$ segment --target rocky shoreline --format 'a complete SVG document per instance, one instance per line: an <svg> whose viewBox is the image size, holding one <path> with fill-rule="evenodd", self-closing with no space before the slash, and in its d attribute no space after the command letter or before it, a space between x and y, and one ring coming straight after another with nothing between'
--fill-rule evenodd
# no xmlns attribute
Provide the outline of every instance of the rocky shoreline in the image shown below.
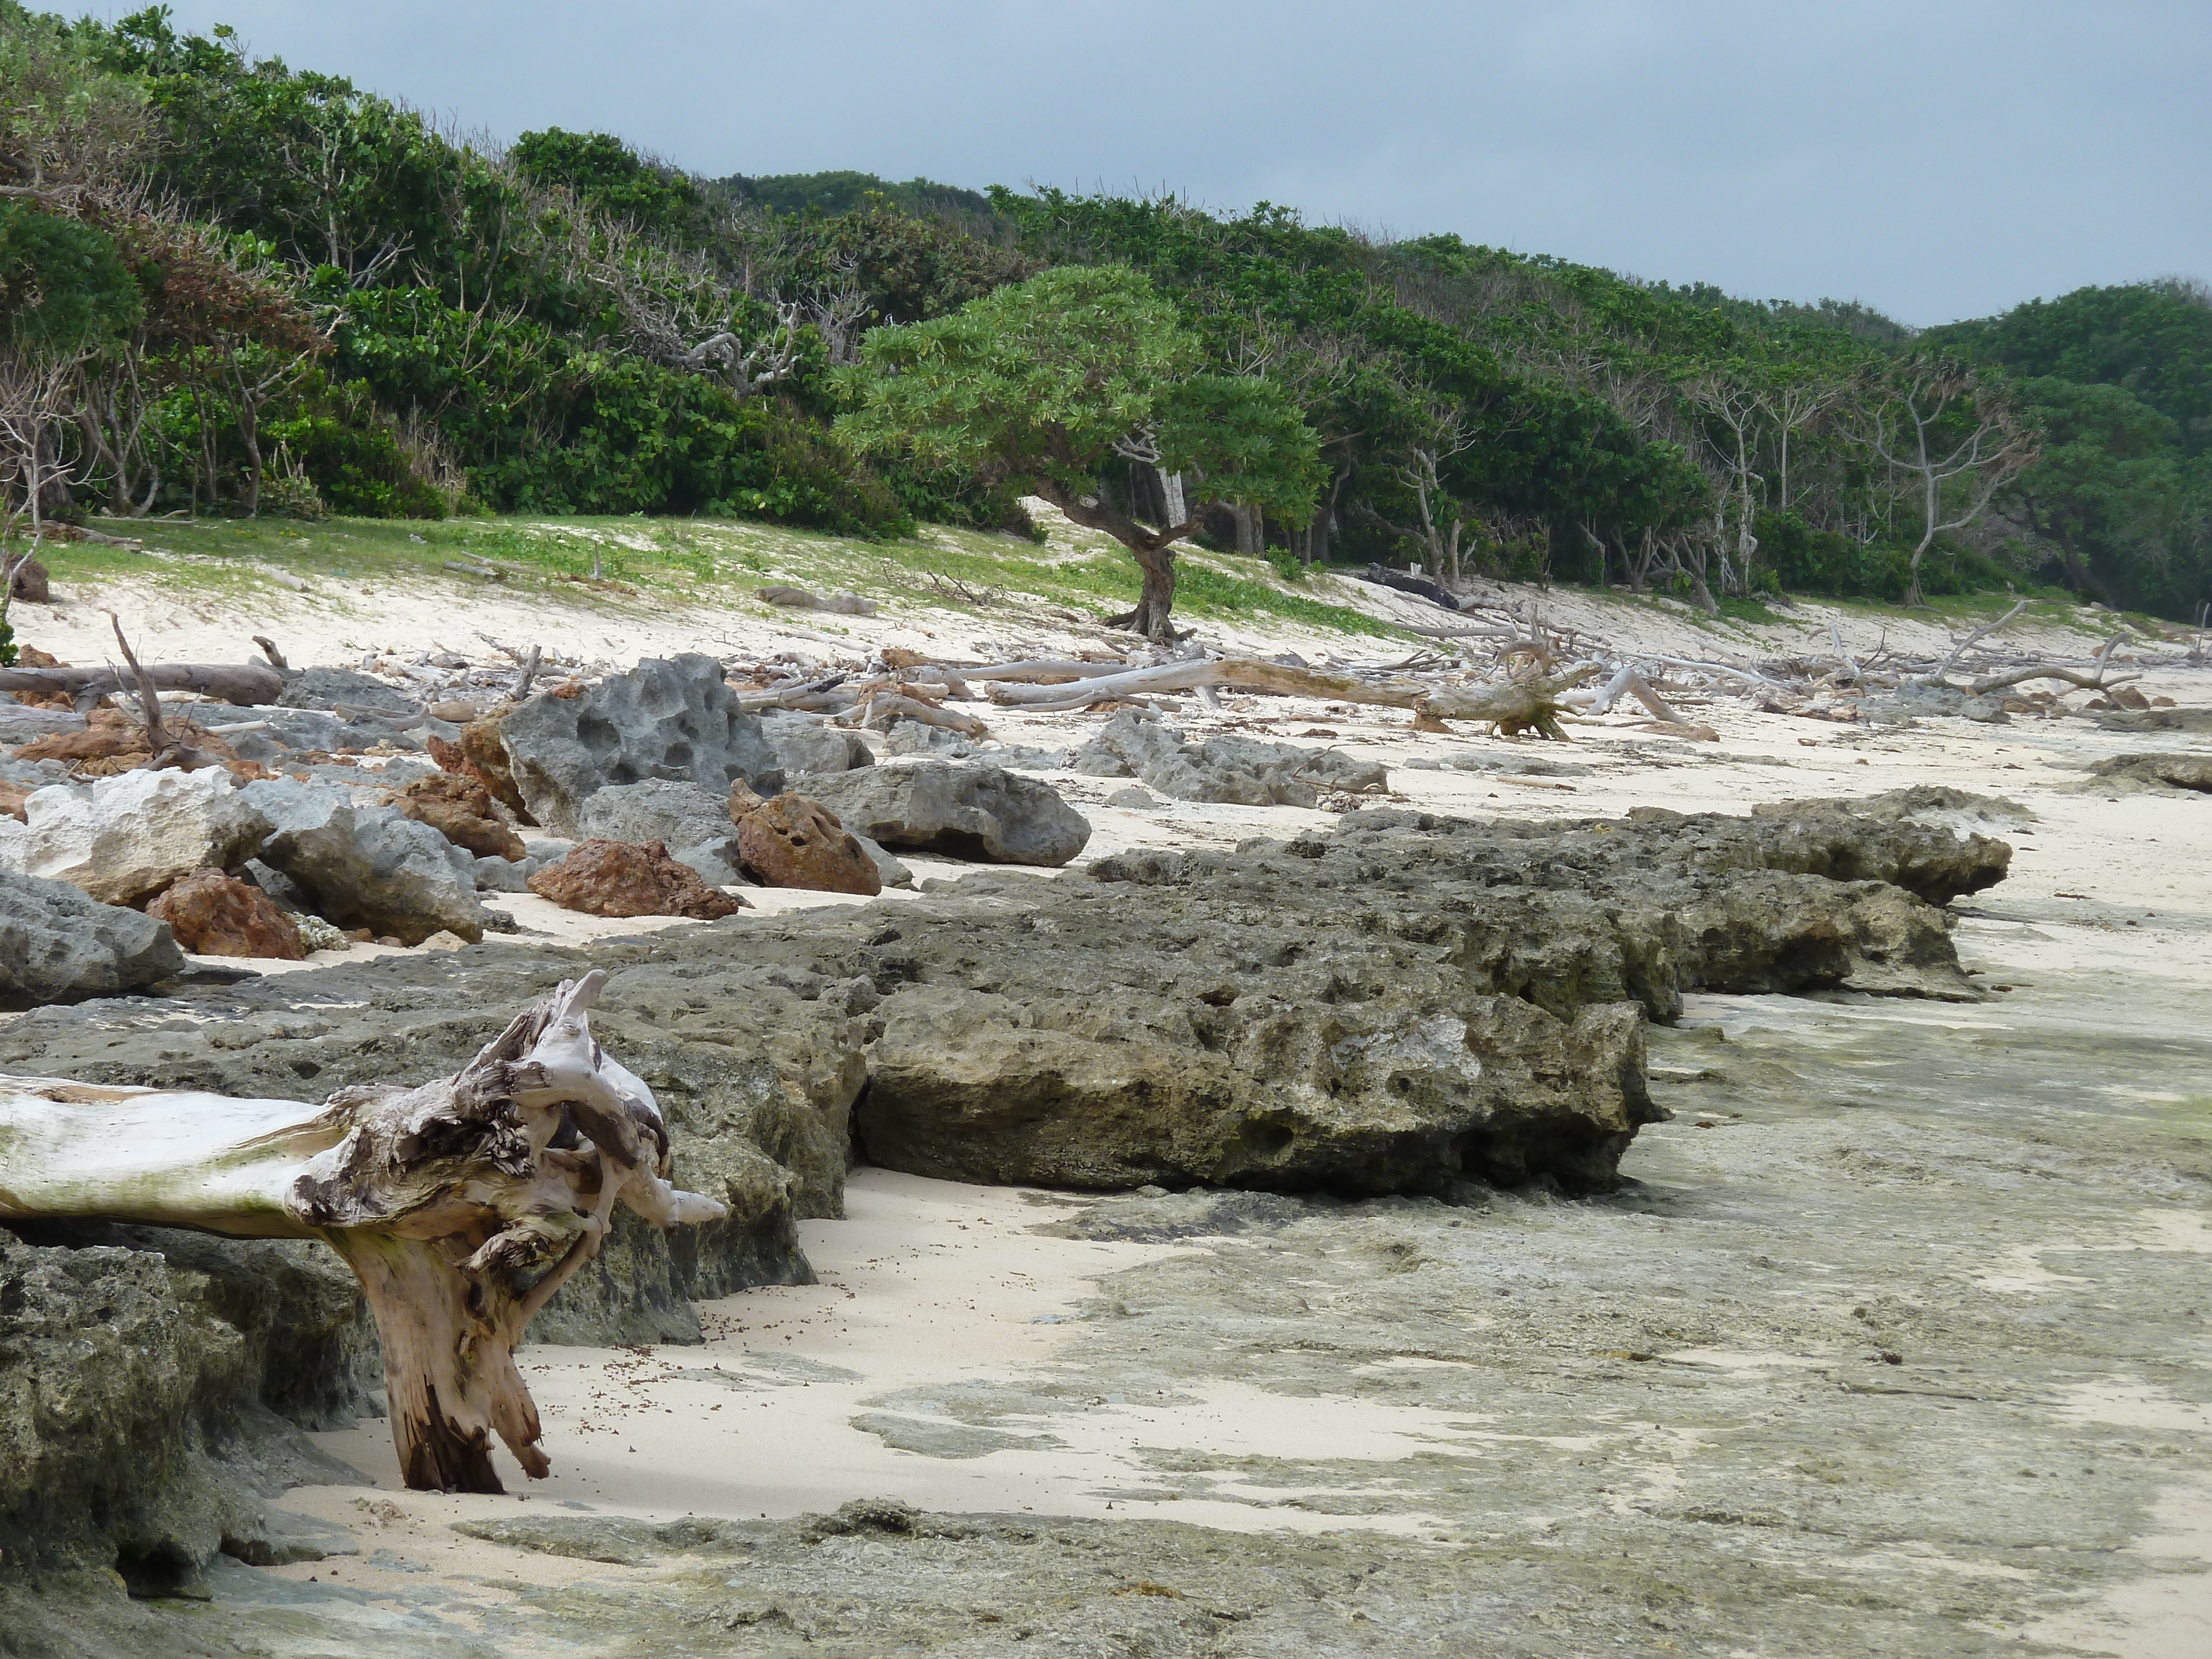
<svg viewBox="0 0 2212 1659"><path fill-rule="evenodd" d="M730 1204L728 1221L670 1236L631 1222L538 1322L540 1340L603 1344L696 1340L696 1301L811 1279L795 1223L840 1212L848 1159L963 1180L1121 1190L1141 1185L1480 1200L1498 1182L1603 1190L1637 1129L1660 1116L1645 1084L1645 1022L1675 1018L1685 992L1850 989L1971 999L1940 904L2002 878L2010 848L1954 823L2003 820L2002 803L1923 789L1858 802L1799 802L1740 817L1655 811L1569 823L1474 822L1385 809L1346 816L1334 831L1218 852L1120 854L1071 879L980 874L898 902L691 927L580 950L488 945L36 1011L0 1030L0 1070L278 1097L449 1071L467 1060L518 1006L589 964L614 972L595 1022L601 1041L653 1086L672 1127L678 1182ZM0 1340L9 1475L0 1504L10 1573L83 1575L142 1594L194 1593L222 1554L249 1561L301 1558L258 1498L324 1467L300 1434L373 1407L374 1349L348 1274L317 1246L220 1241L151 1229L81 1225L0 1238Z"/></svg>

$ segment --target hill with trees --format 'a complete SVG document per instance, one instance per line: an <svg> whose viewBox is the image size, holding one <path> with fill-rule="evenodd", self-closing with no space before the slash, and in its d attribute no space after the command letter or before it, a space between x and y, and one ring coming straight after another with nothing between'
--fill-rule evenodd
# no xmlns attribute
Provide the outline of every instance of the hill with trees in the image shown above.
<svg viewBox="0 0 2212 1659"><path fill-rule="evenodd" d="M2212 599L2212 312L2203 289L2173 282L2091 290L1920 333L1853 302L1758 302L1439 237L1380 240L1269 204L1223 216L1179 201L888 182L861 173L707 179L604 135L533 131L505 145L469 139L337 76L248 57L228 30L181 34L161 10L75 23L0 1L0 485L12 523L186 512L428 517L474 512L733 515L895 538L922 520L1019 527L1024 493L1120 535L1149 575L1133 625L1158 631L1179 542L1194 538L1296 571L1317 561L1414 564L1449 584L1478 573L1674 592L1708 607L1791 590L1911 601L1927 592L2040 582L2182 617Z"/></svg>

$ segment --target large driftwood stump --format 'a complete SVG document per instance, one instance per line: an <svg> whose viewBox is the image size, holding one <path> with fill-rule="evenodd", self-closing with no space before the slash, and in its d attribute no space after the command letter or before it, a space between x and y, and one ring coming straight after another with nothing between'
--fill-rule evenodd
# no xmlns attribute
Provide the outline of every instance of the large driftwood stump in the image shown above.
<svg viewBox="0 0 2212 1659"><path fill-rule="evenodd" d="M192 1228L238 1237L321 1238L340 1252L359 1277L380 1327L394 1437L406 1484L412 1488L495 1492L503 1490L489 1456L494 1431L532 1478L548 1473L538 1414L513 1356L529 1320L599 1248L617 1200L663 1228L720 1218L723 1205L671 1187L669 1138L650 1089L597 1047L586 1017L606 978L596 971L540 999L457 1074L410 1089L389 1086L342 1089L321 1105L0 1076L0 1218L96 1218Z"/></svg>

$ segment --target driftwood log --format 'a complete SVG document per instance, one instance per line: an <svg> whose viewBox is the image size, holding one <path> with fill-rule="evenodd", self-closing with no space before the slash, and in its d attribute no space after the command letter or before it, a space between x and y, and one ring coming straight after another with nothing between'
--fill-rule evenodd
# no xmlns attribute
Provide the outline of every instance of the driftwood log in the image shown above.
<svg viewBox="0 0 2212 1659"><path fill-rule="evenodd" d="M1469 687L1434 686L1415 683L1376 683L1258 659L1193 659L1084 679L1076 684L989 684L986 690L993 702L1044 712L1077 709L1101 701L1143 693L1223 687L1356 703L1407 708L1434 719L1490 722L1508 734L1532 729L1554 739L1565 738L1559 724L1559 696L1600 670L1597 665L1583 664L1554 676Z"/></svg>
<svg viewBox="0 0 2212 1659"><path fill-rule="evenodd" d="M240 707L276 703L286 684L274 668L264 664L246 663L234 665L159 665L143 671L156 690L191 691ZM94 668L0 668L0 691L46 693L60 692L84 703L103 696L137 691L137 677L113 667Z"/></svg>
<svg viewBox="0 0 2212 1659"><path fill-rule="evenodd" d="M501 1492L489 1453L494 1431L533 1479L549 1472L537 1411L513 1357L529 1321L599 1246L617 1200L663 1228L720 1219L725 1206L671 1187L668 1135L650 1089L597 1047L587 1018L606 976L599 971L556 989L522 1012L457 1074L410 1088L373 1086L340 1090L321 1105L0 1076L0 1218L102 1218L250 1237L320 1238L337 1250L359 1278L380 1328L394 1437L405 1483L416 1490Z"/></svg>

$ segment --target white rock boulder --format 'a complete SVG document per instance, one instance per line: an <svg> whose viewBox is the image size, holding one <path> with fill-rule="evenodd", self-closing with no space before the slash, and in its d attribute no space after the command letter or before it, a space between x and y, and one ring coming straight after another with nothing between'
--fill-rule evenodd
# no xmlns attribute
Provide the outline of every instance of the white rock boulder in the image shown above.
<svg viewBox="0 0 2212 1659"><path fill-rule="evenodd" d="M271 826L219 767L191 771L138 769L98 780L88 789L60 784L36 791L25 799L26 829L10 849L10 861L26 875L67 882L102 902L133 906L157 894L181 876L201 867L231 869L252 854Z"/></svg>

